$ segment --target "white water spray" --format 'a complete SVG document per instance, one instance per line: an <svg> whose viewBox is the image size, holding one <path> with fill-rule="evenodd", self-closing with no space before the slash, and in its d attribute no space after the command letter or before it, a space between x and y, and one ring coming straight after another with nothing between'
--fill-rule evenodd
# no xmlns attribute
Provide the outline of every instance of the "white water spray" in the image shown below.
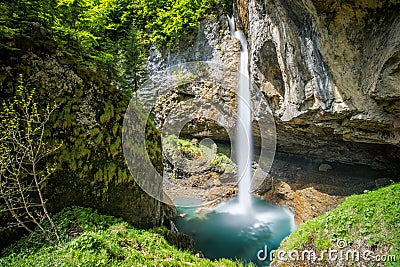
<svg viewBox="0 0 400 267"><path fill-rule="evenodd" d="M239 212L246 212L250 211L252 205L251 200L251 168L253 149L251 110L250 85L249 81L248 56L247 42L244 34L241 30L236 30L234 18L228 17L228 21L230 29L231 35L239 40L241 45L240 67L239 74L239 79L237 92L238 106L238 114L237 131L235 143L237 161L238 165L238 180L239 184L238 188Z"/></svg>

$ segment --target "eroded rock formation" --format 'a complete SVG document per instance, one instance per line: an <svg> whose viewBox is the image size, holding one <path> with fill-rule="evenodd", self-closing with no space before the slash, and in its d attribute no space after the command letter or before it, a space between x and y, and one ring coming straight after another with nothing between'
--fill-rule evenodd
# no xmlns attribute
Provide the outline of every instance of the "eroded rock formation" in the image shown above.
<svg viewBox="0 0 400 267"><path fill-rule="evenodd" d="M378 4L373 1L294 1L282 0L278 1L245 0L236 2L236 16L241 19L237 24L245 30L250 48L250 60L251 82L261 90L267 99L274 115L277 128L278 151L336 162L369 165L379 169L391 169L395 174L400 168L400 116L399 112L400 90L399 76L400 22L400 6L393 1L382 2ZM148 70L154 74L167 67L187 61L206 60L231 67L237 66L239 46L235 40L229 36L227 22L222 14L216 18L206 19L191 40L191 45L186 45L170 50L153 50L148 62ZM213 136L213 129L218 129L216 124L210 123L203 135ZM219 129L213 137L220 139L229 139ZM234 109L236 100L224 100ZM234 91L227 91L226 98L235 97ZM255 117L264 116L255 112ZM255 126L254 134L259 135ZM171 110L171 102L167 105Z"/></svg>
<svg viewBox="0 0 400 267"><path fill-rule="evenodd" d="M243 20L250 45L252 82L256 84L265 94L277 119L279 144L281 150L294 153L297 146L300 153L315 155L324 154L334 160L378 165L379 159L362 152L371 148L385 156L393 155L392 160L398 162L400 139L399 116L398 107L400 99L399 67L400 31L400 5L394 1L377 2L372 1L269 1L251 0L253 1L237 1L239 17ZM366 144L389 144L389 146L362 145Z"/></svg>

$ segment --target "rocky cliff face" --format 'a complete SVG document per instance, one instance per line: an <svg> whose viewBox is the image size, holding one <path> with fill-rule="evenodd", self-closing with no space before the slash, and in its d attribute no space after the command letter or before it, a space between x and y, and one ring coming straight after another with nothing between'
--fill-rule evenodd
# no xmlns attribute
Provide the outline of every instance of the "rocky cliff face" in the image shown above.
<svg viewBox="0 0 400 267"><path fill-rule="evenodd" d="M391 169L396 173L400 168L400 115L399 111L400 97L400 6L393 1L388 1L377 4L373 1L298 1L282 0L272 1L250 0L237 0L236 5L236 17L239 18L238 26L244 29L249 43L251 82L259 88L267 99L274 115L277 128L277 151L335 162L369 165L379 169ZM185 45L171 50L153 49L148 64L149 71L154 74L169 66L188 61L199 60L207 60L233 67L237 66L239 47L236 40L229 36L228 26L223 15L202 22L201 27L191 40L191 45ZM210 123L208 135L221 139L227 139L227 135L222 135L213 130L216 126ZM234 91L229 91L229 97L234 97ZM235 99L228 103L234 108ZM263 116L256 113L254 117ZM258 135L256 127L254 131Z"/></svg>
<svg viewBox="0 0 400 267"><path fill-rule="evenodd" d="M400 144L400 114L398 109L400 102L400 63L399 59L400 47L400 6L393 1L380 2L372 1L294 1L286 0L270 1L253 0L249 1L237 1L237 9L247 35L250 46L250 55L251 79L265 94L277 119L278 129L278 147L283 151L296 152L329 158L333 160L381 165L378 158L371 154L376 153L388 158L398 162L398 148ZM382 147L370 144L384 144Z"/></svg>
<svg viewBox="0 0 400 267"><path fill-rule="evenodd" d="M56 212L69 205L89 206L103 212L121 217L138 227L151 227L161 225L166 218L170 218L175 214L172 209L149 196L141 190L129 172L122 151L121 139L123 118L130 99L128 95L114 87L103 73L96 73L88 68L79 64L72 58L59 51L53 41L48 39L45 29L34 27L28 35L17 35L13 41L15 49L0 48L0 94L4 100L15 91L16 78L20 73L24 75L25 87L36 88L35 100L44 104L55 102L59 105L49 121L45 139L62 144L62 148L45 160L57 163L57 169L44 189L50 210ZM162 160L159 153L160 149L159 136L155 128L149 126L148 131L149 136L147 146L158 171L162 173ZM7 225L11 220L6 212L0 212L0 248L11 242L19 232L11 232Z"/></svg>

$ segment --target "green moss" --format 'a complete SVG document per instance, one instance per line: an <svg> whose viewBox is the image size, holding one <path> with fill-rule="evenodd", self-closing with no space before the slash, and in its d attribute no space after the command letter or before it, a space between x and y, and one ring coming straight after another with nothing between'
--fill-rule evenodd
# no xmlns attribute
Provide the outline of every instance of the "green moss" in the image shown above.
<svg viewBox="0 0 400 267"><path fill-rule="evenodd" d="M90 149L89 149L85 147L86 148L82 148L78 153L78 157L81 158L86 157L88 159L90 156Z"/></svg>
<svg viewBox="0 0 400 267"><path fill-rule="evenodd" d="M75 91L75 95L78 97L82 97L83 95L83 90L81 88L77 88Z"/></svg>
<svg viewBox="0 0 400 267"><path fill-rule="evenodd" d="M71 109L73 109L71 110L75 112L79 110L79 106L77 105L73 105Z"/></svg>
<svg viewBox="0 0 400 267"><path fill-rule="evenodd" d="M104 174L106 175L108 179L107 179L108 181L112 180L112 179L116 174L116 166L117 168L116 164L112 163L110 163L106 165L104 170Z"/></svg>
<svg viewBox="0 0 400 267"><path fill-rule="evenodd" d="M72 171L76 171L77 169L77 162L74 160L70 160L69 163L69 167Z"/></svg>
<svg viewBox="0 0 400 267"><path fill-rule="evenodd" d="M214 166L218 167L224 171L227 172L234 172L235 170L235 165L231 159L227 156L226 155L221 153L217 153L212 163Z"/></svg>
<svg viewBox="0 0 400 267"><path fill-rule="evenodd" d="M117 172L116 186L117 185L122 184L123 182L128 180L128 176L126 172L121 168L119 168Z"/></svg>
<svg viewBox="0 0 400 267"><path fill-rule="evenodd" d="M102 169L100 169L95 173L94 177L94 181L92 182L99 182L103 181L103 177L104 178Z"/></svg>
<svg viewBox="0 0 400 267"><path fill-rule="evenodd" d="M111 103L107 102L105 104L104 112L100 117L100 122L104 124L105 123L109 122L114 115L114 107Z"/></svg>
<svg viewBox="0 0 400 267"><path fill-rule="evenodd" d="M147 122L145 135L146 137L145 143L148 156L150 159L154 167L155 167L159 174L163 174L163 161L161 143L161 133L155 126L153 121L149 118Z"/></svg>
<svg viewBox="0 0 400 267"><path fill-rule="evenodd" d="M115 123L112 129L112 132L114 136L118 136L116 135L119 134L120 131L118 130L121 128L119 124L117 123Z"/></svg>
<svg viewBox="0 0 400 267"><path fill-rule="evenodd" d="M99 134L100 133L100 129L96 127L94 128L93 128L89 130L89 134L92 136L95 136Z"/></svg>
<svg viewBox="0 0 400 267"><path fill-rule="evenodd" d="M103 133L99 132L96 137L94 141L96 143L94 144L100 145L102 143L103 139Z"/></svg>
<svg viewBox="0 0 400 267"><path fill-rule="evenodd" d="M61 151L56 157L60 163L67 161L70 159L69 151L66 149L62 149Z"/></svg>
<svg viewBox="0 0 400 267"><path fill-rule="evenodd" d="M74 128L73 131L74 135L77 136L78 136L80 132L80 128Z"/></svg>
<svg viewBox="0 0 400 267"><path fill-rule="evenodd" d="M121 143L121 138L118 136L115 141L115 142L110 145L110 152L113 157L114 157L120 152L122 148Z"/></svg>

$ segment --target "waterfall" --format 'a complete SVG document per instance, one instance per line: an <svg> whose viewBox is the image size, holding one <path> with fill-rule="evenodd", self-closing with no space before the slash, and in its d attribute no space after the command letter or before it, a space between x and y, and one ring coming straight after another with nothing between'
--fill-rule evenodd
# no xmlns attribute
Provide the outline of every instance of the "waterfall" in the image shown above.
<svg viewBox="0 0 400 267"><path fill-rule="evenodd" d="M236 155L236 159L238 166L238 189L239 209L244 212L250 210L252 205L251 200L251 171L253 151L252 126L251 115L251 105L250 88L248 64L248 55L247 42L244 34L241 30L236 30L234 18L228 17L228 21L231 35L239 40L241 45L240 65L238 86L237 91L238 110L237 123L237 130L235 142Z"/></svg>

